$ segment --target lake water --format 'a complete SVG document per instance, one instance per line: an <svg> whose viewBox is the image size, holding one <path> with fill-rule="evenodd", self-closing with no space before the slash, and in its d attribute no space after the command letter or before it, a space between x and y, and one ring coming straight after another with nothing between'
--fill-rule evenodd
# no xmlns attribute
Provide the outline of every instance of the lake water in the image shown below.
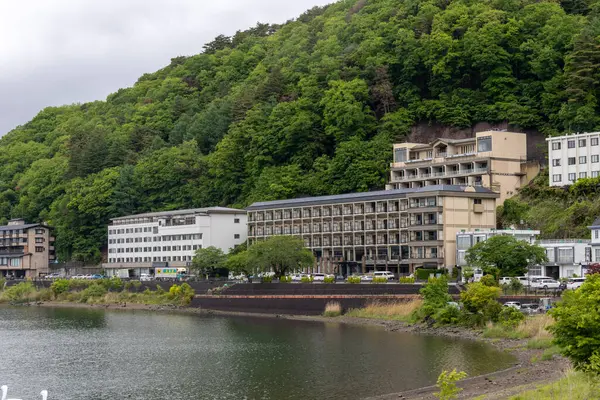
<svg viewBox="0 0 600 400"><path fill-rule="evenodd" d="M9 398L38 399L41 389L49 389L49 400L160 399L356 399L406 390L433 384L442 369L466 370L471 376L508 367L514 360L511 356L477 342L387 332L378 327L351 326L334 322L326 323L243 317L224 317L158 313L142 311L113 311L94 309L18 307L0 307L0 383L9 385Z"/></svg>

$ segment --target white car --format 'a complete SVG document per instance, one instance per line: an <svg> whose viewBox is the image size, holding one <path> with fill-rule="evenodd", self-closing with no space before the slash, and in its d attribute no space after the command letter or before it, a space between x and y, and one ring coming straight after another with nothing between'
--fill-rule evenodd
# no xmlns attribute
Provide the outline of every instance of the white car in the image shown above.
<svg viewBox="0 0 600 400"><path fill-rule="evenodd" d="M574 290L578 288L585 282L585 278L570 278L567 283L566 287L567 289Z"/></svg>
<svg viewBox="0 0 600 400"><path fill-rule="evenodd" d="M393 280L395 279L395 275L391 272L387 271L377 271L372 275L376 278L386 278L388 281Z"/></svg>
<svg viewBox="0 0 600 400"><path fill-rule="evenodd" d="M371 282L373 279L373 275L369 274L365 274L365 275L360 276L361 282L363 281L367 282Z"/></svg>
<svg viewBox="0 0 600 400"><path fill-rule="evenodd" d="M150 281L154 278L149 274L141 274L139 280L142 282L146 281Z"/></svg>
<svg viewBox="0 0 600 400"><path fill-rule="evenodd" d="M512 281L514 278L508 277L501 277L499 281L499 284L502 285L510 285Z"/></svg>
<svg viewBox="0 0 600 400"><path fill-rule="evenodd" d="M508 302L504 303L504 307L511 307L516 309L519 310L521 309L521 304L520 302L516 302L512 301L514 302Z"/></svg>
<svg viewBox="0 0 600 400"><path fill-rule="evenodd" d="M303 277L309 277L309 275L307 274L300 273L292 275L292 281L295 282L301 282Z"/></svg>
<svg viewBox="0 0 600 400"><path fill-rule="evenodd" d="M531 282L531 288L540 289L558 289L561 283L553 279L537 279Z"/></svg>

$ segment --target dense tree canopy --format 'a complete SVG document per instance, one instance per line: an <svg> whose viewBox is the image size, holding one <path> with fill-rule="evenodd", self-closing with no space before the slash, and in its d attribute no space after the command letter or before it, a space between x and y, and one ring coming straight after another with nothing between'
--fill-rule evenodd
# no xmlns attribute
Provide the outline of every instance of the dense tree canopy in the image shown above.
<svg viewBox="0 0 600 400"><path fill-rule="evenodd" d="M166 68L142 76L132 88L121 89L103 101L44 109L35 118L0 138L0 223L13 216L56 225L59 259L97 260L106 241L105 226L109 219L127 213L212 205L243 206L256 200L382 189L391 157L391 143L402 139L416 122L428 122L467 128L478 122L506 122L520 128L538 130L550 135L568 130L581 131L600 128L600 46L599 3L595 0L554 1L546 0L471 1L467 0L343 0L326 7L316 7L283 25L261 24L230 37L221 35L203 47L201 55L173 58Z"/></svg>
<svg viewBox="0 0 600 400"><path fill-rule="evenodd" d="M490 238L475 245L467 251L466 260L469 266L481 268L484 272L489 273L498 270L501 276L519 276L525 274L529 265L540 264L548 260L544 248L534 244L530 244L523 240L517 239L513 236L499 235Z"/></svg>

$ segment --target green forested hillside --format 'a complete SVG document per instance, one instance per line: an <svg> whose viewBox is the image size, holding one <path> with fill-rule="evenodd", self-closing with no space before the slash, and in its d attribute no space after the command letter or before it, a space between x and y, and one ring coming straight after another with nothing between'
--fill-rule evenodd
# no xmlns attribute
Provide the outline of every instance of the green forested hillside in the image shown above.
<svg viewBox="0 0 600 400"><path fill-rule="evenodd" d="M165 69L142 76L132 88L122 89L102 101L45 109L31 121L0 138L0 218L23 217L32 221L44 220L56 227L59 258L98 261L108 218L133 212L213 205L244 206L253 201L383 188L391 155L391 143L402 139L416 122L427 121L466 128L479 121L502 122L550 133L599 129L600 63L600 29L598 0L541 1L537 0L344 0L324 8L314 8L284 25L259 25L230 37L220 36L205 46L202 55L174 58Z"/></svg>

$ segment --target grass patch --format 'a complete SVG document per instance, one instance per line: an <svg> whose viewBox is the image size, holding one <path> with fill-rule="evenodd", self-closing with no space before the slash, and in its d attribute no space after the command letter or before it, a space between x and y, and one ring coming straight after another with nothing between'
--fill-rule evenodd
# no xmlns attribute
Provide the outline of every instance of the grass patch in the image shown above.
<svg viewBox="0 0 600 400"><path fill-rule="evenodd" d="M424 303L419 298L414 300L405 302L374 302L369 304L365 307L360 309L352 309L347 312L346 315L351 317L377 319L408 321L415 310L416 310Z"/></svg>
<svg viewBox="0 0 600 400"><path fill-rule="evenodd" d="M536 338L534 339L530 339L527 344L527 348L530 349L547 349L553 346L552 341L551 339L545 339Z"/></svg>
<svg viewBox="0 0 600 400"><path fill-rule="evenodd" d="M565 399L574 400L585 400L598 398L598 392L600 389L598 379L580 372L569 370L562 379L547 385L544 385L537 388L520 394L511 398L511 400L561 400Z"/></svg>
<svg viewBox="0 0 600 400"><path fill-rule="evenodd" d="M516 329L501 326L501 325L489 323L483 333L483 336L487 338L512 339L525 339L530 338L529 342L533 346L539 345L542 346L544 342L549 342L552 340L552 335L546 328L552 324L553 320L548 314L541 315L527 318L518 325ZM531 348L545 348L550 346L546 343L544 344L547 347L528 347Z"/></svg>
<svg viewBox="0 0 600 400"><path fill-rule="evenodd" d="M328 302L326 305L323 315L326 317L337 317L341 315L342 313L342 308L340 303L338 302Z"/></svg>
<svg viewBox="0 0 600 400"><path fill-rule="evenodd" d="M561 348L558 346L554 345L550 347L546 349L545 349L541 356L541 360L543 361L547 361L552 359L556 356L561 354Z"/></svg>

